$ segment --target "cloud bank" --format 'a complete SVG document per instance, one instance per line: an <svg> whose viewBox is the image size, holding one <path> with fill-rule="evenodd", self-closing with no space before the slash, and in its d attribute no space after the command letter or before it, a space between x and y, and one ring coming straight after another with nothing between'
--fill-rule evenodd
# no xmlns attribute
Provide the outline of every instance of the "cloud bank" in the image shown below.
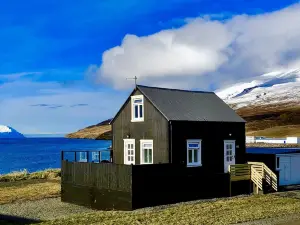
<svg viewBox="0 0 300 225"><path fill-rule="evenodd" d="M98 67L92 64L87 72L93 75L97 80L111 85L117 89L125 89L133 85L125 78L137 76L138 82L142 84L173 87L215 89L226 82L232 82L236 80L276 70L283 67L300 66L300 4L296 4L278 11L257 15L236 15L228 19L220 21L208 16L185 20L187 24L177 29L163 30L148 36L139 37L131 34L126 35L120 45L107 50L102 54L102 64Z"/></svg>

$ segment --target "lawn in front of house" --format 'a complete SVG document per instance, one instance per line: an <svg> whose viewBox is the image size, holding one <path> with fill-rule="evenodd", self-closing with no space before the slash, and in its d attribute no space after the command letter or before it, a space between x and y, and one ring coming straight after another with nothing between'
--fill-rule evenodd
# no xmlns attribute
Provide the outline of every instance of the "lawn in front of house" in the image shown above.
<svg viewBox="0 0 300 225"><path fill-rule="evenodd" d="M60 180L23 180L25 181L4 182L0 183L0 205L10 203L22 201L35 200L56 197L60 196L60 191L61 187L60 184Z"/></svg>
<svg viewBox="0 0 300 225"><path fill-rule="evenodd" d="M212 201L199 201L187 203L183 203L172 205L165 207L157 207L138 210L131 212L110 211L108 212L101 211L71 216L67 218L49 221L42 224L101 224L105 225L112 224L230 224L267 218L284 216L300 213L300 203L299 199L278 196L270 194L268 195L258 195L246 197L240 197L228 199L223 199Z"/></svg>
<svg viewBox="0 0 300 225"><path fill-rule="evenodd" d="M289 192L263 195L256 195L208 200L202 200L191 202L141 209L132 212L110 211L98 211L66 203L60 202L60 180L58 176L54 179L43 175L44 179L37 179L41 177L26 175L24 179L14 175L11 182L0 182L0 214L25 217L31 219L43 220L42 224L101 224L105 225L110 224L229 224L271 218L284 217L290 215L300 214L300 191Z"/></svg>

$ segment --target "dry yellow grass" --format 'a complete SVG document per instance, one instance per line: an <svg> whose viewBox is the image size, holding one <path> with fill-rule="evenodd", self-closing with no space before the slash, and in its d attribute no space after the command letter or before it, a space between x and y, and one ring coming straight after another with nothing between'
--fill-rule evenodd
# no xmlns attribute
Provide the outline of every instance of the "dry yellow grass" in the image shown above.
<svg viewBox="0 0 300 225"><path fill-rule="evenodd" d="M60 169L49 169L41 171L30 173L25 169L24 170L12 172L7 174L0 175L0 182L7 182L24 180L39 179L60 179L60 175L61 171Z"/></svg>
<svg viewBox="0 0 300 225"><path fill-rule="evenodd" d="M132 212L124 212L114 211L106 212L100 211L72 216L67 218L49 221L42 224L60 224L64 225L75 224L94 224L109 225L118 224L122 225L126 224L130 225L139 224L208 224L230 224L256 220L266 218L278 217L290 214L300 213L300 203L299 199L280 197L273 195L259 195L257 196L245 197L205 202L199 202L184 204L180 204L162 209L156 208L148 210L139 210Z"/></svg>
<svg viewBox="0 0 300 225"><path fill-rule="evenodd" d="M85 128L76 132L69 134L65 137L71 138L75 138L92 139L97 139L99 136L104 135L108 132L112 131L111 130L111 125L100 125L102 126L97 126L89 128Z"/></svg>
<svg viewBox="0 0 300 225"><path fill-rule="evenodd" d="M27 180L23 181L7 182L0 183L0 205L3 204L10 203L18 201L33 200L43 199L45 198L56 197L60 196L60 191L61 187L60 184L60 180Z"/></svg>
<svg viewBox="0 0 300 225"><path fill-rule="evenodd" d="M296 136L300 136L300 125L289 125L285 126L279 126L271 127L266 129L255 131L248 131L247 134L249 136L260 136L275 137L279 137Z"/></svg>

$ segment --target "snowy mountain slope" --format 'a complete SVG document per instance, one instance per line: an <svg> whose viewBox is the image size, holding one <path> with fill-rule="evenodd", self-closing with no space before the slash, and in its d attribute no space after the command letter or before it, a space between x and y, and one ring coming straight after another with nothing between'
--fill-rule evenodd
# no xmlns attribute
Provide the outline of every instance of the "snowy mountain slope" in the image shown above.
<svg viewBox="0 0 300 225"><path fill-rule="evenodd" d="M252 78L252 80L241 83L238 83L230 87L219 90L216 91L216 94L235 109L238 109L247 106L260 106L274 104L279 104L283 103L287 106L294 105L300 105L300 68L295 70L285 71L279 71L266 74L256 77Z"/></svg>
<svg viewBox="0 0 300 225"><path fill-rule="evenodd" d="M10 127L2 125L0 125L0 138L24 138L24 135L20 133L14 129Z"/></svg>

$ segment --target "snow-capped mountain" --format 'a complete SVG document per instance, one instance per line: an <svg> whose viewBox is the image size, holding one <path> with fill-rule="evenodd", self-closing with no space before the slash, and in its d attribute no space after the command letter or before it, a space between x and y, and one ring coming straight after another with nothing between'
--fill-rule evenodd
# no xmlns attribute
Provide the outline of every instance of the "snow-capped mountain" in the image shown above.
<svg viewBox="0 0 300 225"><path fill-rule="evenodd" d="M264 74L260 76L255 77L248 81L238 83L232 86L216 91L216 94L235 109L237 109L246 106L256 106L274 104L279 104L283 103L287 106L292 105L300 105L300 69L294 69L296 70L284 71L280 71Z"/></svg>
<svg viewBox="0 0 300 225"><path fill-rule="evenodd" d="M0 125L0 138L25 138L24 135L20 133L14 129L10 127L2 125Z"/></svg>

